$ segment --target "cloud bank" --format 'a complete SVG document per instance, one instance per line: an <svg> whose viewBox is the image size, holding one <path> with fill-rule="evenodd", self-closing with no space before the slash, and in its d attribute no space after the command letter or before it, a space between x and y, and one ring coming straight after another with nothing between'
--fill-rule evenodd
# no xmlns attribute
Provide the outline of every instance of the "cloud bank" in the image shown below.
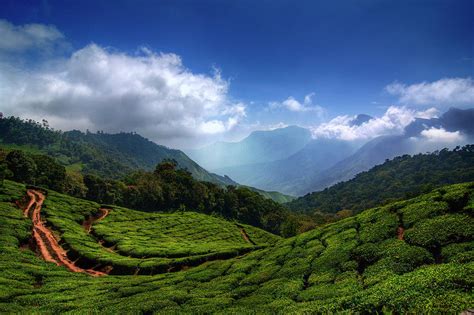
<svg viewBox="0 0 474 315"><path fill-rule="evenodd" d="M48 118L51 125L61 129L103 130L112 132L125 131L136 131L161 143L171 143L175 140L225 132L235 127L246 114L245 104L231 101L228 96L229 83L216 70L213 75L195 74L185 68L180 57L174 54L158 54L143 48L138 55L131 55L106 49L96 44L91 44L75 52L68 59L55 61L54 65L31 72L23 71L4 64L0 70L0 96L5 114L22 116L35 119Z"/></svg>
<svg viewBox="0 0 474 315"><path fill-rule="evenodd" d="M367 140L382 135L401 134L406 126L415 120L415 118L431 118L436 117L437 111L434 107L424 111L417 111L404 107L390 106L383 116L373 118L363 124L357 125L351 124L356 116L347 116L349 115L338 116L326 123L311 128L314 138L333 138L350 141L355 140Z"/></svg>
<svg viewBox="0 0 474 315"><path fill-rule="evenodd" d="M465 140L465 138L460 132L460 131L451 132L447 131L443 128L435 128L434 127L421 131L421 136L427 140L431 142L439 142L444 143L461 142Z"/></svg>
<svg viewBox="0 0 474 315"><path fill-rule="evenodd" d="M474 105L474 81L470 78L445 78L432 82L425 82L409 85L396 82L385 87L385 89L388 93L399 97L400 103L405 104L439 106L451 106Z"/></svg>

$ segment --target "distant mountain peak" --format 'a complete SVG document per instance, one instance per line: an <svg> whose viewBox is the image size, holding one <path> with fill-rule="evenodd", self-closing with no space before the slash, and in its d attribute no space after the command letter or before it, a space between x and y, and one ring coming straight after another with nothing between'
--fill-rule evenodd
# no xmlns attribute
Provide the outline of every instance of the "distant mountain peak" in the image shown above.
<svg viewBox="0 0 474 315"><path fill-rule="evenodd" d="M349 125L352 126L359 126L366 122L367 122L372 119L373 119L373 117L369 115L365 114L358 114L355 118L350 121Z"/></svg>

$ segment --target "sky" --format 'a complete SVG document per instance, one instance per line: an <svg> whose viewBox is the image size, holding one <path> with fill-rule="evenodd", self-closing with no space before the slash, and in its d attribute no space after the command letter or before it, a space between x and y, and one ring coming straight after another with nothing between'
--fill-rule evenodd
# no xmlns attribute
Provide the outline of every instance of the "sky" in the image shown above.
<svg viewBox="0 0 474 315"><path fill-rule="evenodd" d="M114 132L135 131L161 144L179 148L196 147L219 140L238 140L255 130L264 130L289 125L298 125L312 129L314 135L364 139L387 133L398 132L416 117L433 117L453 106L463 108L474 107L474 2L469 0L351 1L142 1L35 1L3 0L0 10L0 109L4 114L49 121L53 127L65 130L74 128ZM350 121L358 113L370 114L375 119L363 130L351 130Z"/></svg>

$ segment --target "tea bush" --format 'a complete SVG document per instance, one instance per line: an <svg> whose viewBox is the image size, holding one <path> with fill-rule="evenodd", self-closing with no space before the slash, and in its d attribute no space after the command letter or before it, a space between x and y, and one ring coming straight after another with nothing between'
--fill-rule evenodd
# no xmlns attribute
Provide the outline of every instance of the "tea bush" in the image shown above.
<svg viewBox="0 0 474 315"><path fill-rule="evenodd" d="M115 207L109 216L93 225L92 233L88 234L80 224L97 210L100 205L50 192L42 209L43 218L61 239L61 244L81 260L113 264L116 274L100 277L92 277L86 274L69 272L64 268L44 261L25 246L31 234L31 222L11 200L24 196L25 186L5 180L5 187L0 196L0 313L150 313L162 314L179 313L214 313L219 314L242 313L460 313L474 305L473 289L474 285L474 224L472 216L472 199L474 188L472 184L453 185L413 199L365 211L354 217L330 224L288 239L282 239L252 227L242 226L255 245L244 240L240 227L233 222L202 214L177 212L165 214L146 213ZM148 272L129 275L130 268L141 268ZM402 240L396 233L399 226L407 228Z"/></svg>

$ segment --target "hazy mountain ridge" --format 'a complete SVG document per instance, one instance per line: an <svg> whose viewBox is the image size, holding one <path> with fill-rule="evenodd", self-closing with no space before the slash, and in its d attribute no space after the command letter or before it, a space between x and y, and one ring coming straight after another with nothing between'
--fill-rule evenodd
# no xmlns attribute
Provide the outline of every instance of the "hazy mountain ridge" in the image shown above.
<svg viewBox="0 0 474 315"><path fill-rule="evenodd" d="M301 150L285 159L271 162L237 166L214 170L219 174L225 174L244 184L266 190L273 190L292 195L297 195L300 191L298 187L307 185L311 182L308 176L320 172L353 153L355 149L352 144L346 141L327 139L313 139Z"/></svg>
<svg viewBox="0 0 474 315"><path fill-rule="evenodd" d="M290 127L281 128L268 131L258 131L252 132L249 136L238 142L218 142L200 149L186 151L192 159L209 170L214 170L226 167L266 162L274 161L285 158L303 148L307 143L311 141L311 132L307 129L296 126L288 126Z"/></svg>
<svg viewBox="0 0 474 315"><path fill-rule="evenodd" d="M440 117L431 119L417 118L405 128L403 134L380 136L372 139L360 146L360 141L347 141L321 137L307 141L305 145L296 152L289 150L286 157L271 161L252 163L246 163L229 149L226 163L235 165L213 169L216 173L229 176L242 184L265 190L279 191L291 195L303 195L310 192L320 190L340 182L351 179L357 174L396 156L429 152L439 149L467 144L474 133L474 128L471 123L474 119L474 109L462 109L452 108ZM295 127L288 127L270 131L260 132L255 132L241 142L232 144L235 148L239 147L243 152L244 143L256 143L255 139L259 138L259 143L266 148L272 147L281 135L286 135L280 146L284 148L289 139L288 133L296 130L300 133L303 128ZM424 136L433 128L448 133L459 133L465 138L461 141L451 143L429 139ZM360 114L351 119L350 126L360 126L374 118L368 115ZM217 154L207 153L213 162L219 164L222 157L216 149ZM258 160L258 157L250 157L254 153L263 151L247 150L246 160ZM219 145L228 146L221 143L213 145L215 149ZM298 145L305 141L304 137L299 140Z"/></svg>

